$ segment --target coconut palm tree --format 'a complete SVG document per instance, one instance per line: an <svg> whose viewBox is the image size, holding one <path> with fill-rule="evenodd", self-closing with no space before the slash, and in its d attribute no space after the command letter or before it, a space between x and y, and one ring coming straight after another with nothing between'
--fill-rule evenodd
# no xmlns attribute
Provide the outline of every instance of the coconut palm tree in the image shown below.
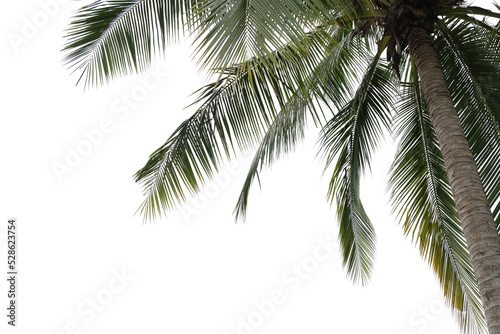
<svg viewBox="0 0 500 334"><path fill-rule="evenodd" d="M98 86L117 76L146 69L155 55L187 33L194 37L195 55L201 68L212 74L213 82L199 89L193 112L151 156L143 168L135 174L135 180L143 185L146 198L140 209L146 219L153 219L182 202L188 193L195 193L217 170L223 160L235 156L237 151L256 147L256 152L235 209L236 218L245 217L251 185L262 170L282 155L289 153L304 136L308 119L321 128L320 155L325 159L325 171L331 174L328 199L336 204L339 223L339 237L347 274L356 282L366 283L372 271L375 246L375 231L360 199L360 176L369 166L371 157L385 133L393 133L400 140L389 181L393 206L407 235L411 236L438 277L446 300L451 306L463 332L500 334L500 238L498 232L500 220L500 26L494 23L500 16L500 11L469 6L458 0L172 0L95 1L78 11L67 32L66 61L79 72L85 86Z"/></svg>

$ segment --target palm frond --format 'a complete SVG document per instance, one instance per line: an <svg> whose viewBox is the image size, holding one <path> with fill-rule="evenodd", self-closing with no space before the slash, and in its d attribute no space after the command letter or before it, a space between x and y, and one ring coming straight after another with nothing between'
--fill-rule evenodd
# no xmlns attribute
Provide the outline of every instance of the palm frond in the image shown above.
<svg viewBox="0 0 500 334"><path fill-rule="evenodd" d="M339 234L343 257L343 264L347 271L347 275L355 282L361 281L362 284L366 284L372 272L375 249L375 232L361 202L359 190L361 174L369 165L371 154L376 147L383 133L383 129L389 129L392 101L396 93L395 79L390 68L379 64L380 57L384 44L370 64L353 98L323 128L320 140L321 150L326 161L326 167L336 160L336 164L331 179L328 194L331 203L336 199L337 207L337 214L340 226Z"/></svg>
<svg viewBox="0 0 500 334"><path fill-rule="evenodd" d="M296 57L294 62L290 62L291 52L285 47L282 51L273 53L276 62L268 62L267 66L252 58L245 66L250 69L239 74L240 64L224 72L226 76L222 79L207 85L198 91L199 99L192 104L201 104L200 108L174 132L170 138L156 151L151 155L146 165L136 173L135 180L143 185L146 198L140 209L146 219L154 218L158 214L172 208L185 199L186 190L192 193L197 192L202 184L215 173L222 158L233 156L237 148L246 150L259 142L264 132L276 117L278 107L284 107L288 101L299 96L309 100L309 89L305 86L302 78L308 71L310 64L307 57Z"/></svg>
<svg viewBox="0 0 500 334"><path fill-rule="evenodd" d="M479 170L480 175L497 224L500 230L500 149L500 94L500 67L494 64L498 54L489 46L485 35L477 28L465 22L449 21L438 21L439 33L434 44L439 52L445 76L454 102Z"/></svg>
<svg viewBox="0 0 500 334"><path fill-rule="evenodd" d="M438 10L437 14L440 15L446 16L450 18L460 18L466 15L473 15L493 18L500 19L500 13L498 12L492 11L488 9L476 6L469 6L461 7L463 6L459 6L452 8L445 8ZM498 10L498 6L497 7Z"/></svg>
<svg viewBox="0 0 500 334"><path fill-rule="evenodd" d="M477 285L472 268L466 243L453 200L437 138L432 127L423 95L414 65L410 63L407 69L402 99L398 107L396 126L400 141L396 157L391 169L390 185L392 189L391 194L391 201L402 223L405 234L410 236L419 247L422 257L427 260L439 279L446 300L452 307L462 330L466 333L484 333L486 325Z"/></svg>
<svg viewBox="0 0 500 334"><path fill-rule="evenodd" d="M299 140L303 139L306 122L306 112L307 105L304 100L293 97L287 104L287 110L282 110L268 129L257 150L251 164L236 206L234 210L236 221L241 216L244 220L246 216L249 195L251 186L255 178L258 178L259 171L265 166L269 166L278 158L292 151Z"/></svg>
<svg viewBox="0 0 500 334"><path fill-rule="evenodd" d="M235 64L246 64L252 58L258 58L262 61L267 60L273 61L273 51L281 48L286 44L292 46L295 52L305 53L306 32L302 18L305 10L304 3L290 0L271 1L227 0L210 0L201 2L198 8L197 34L198 34L196 53L200 58L202 68L209 67L219 72L223 72ZM245 71L242 67L239 71Z"/></svg>
<svg viewBox="0 0 500 334"><path fill-rule="evenodd" d="M303 1L289 0L265 1L235 0L207 0L200 1L196 8L195 21L197 40L196 54L199 58L200 68L208 68L220 72L236 64L245 64L250 58L257 58L259 62L274 61L273 55L274 51L282 49L285 44L296 53L304 55L311 53L310 43L318 43L322 40L312 40L308 38L310 32L317 32L326 26L340 27L349 25L352 21L357 20L361 17L383 17L383 14L376 10L372 0L360 0L355 4L349 0L307 0ZM330 43L331 39L325 36L324 43ZM241 68L241 72L247 69Z"/></svg>
<svg viewBox="0 0 500 334"><path fill-rule="evenodd" d="M497 59L496 59L495 63L497 66L500 65L500 21L497 21L495 25L491 28L493 29L487 29L490 31L487 36L488 44L494 54L498 55ZM494 4L496 8L500 13L500 5L495 3L496 4Z"/></svg>
<svg viewBox="0 0 500 334"><path fill-rule="evenodd" d="M166 142L150 156L148 163L135 175L135 180L143 185L146 198L140 209L146 219L151 219L161 212L171 209L184 200L186 191L193 193L197 191L203 183L217 171L217 167L223 157L229 158L236 153L236 148L246 150L255 145L262 139L266 130L277 120L293 119L287 112L293 112L291 104L307 106L316 122L321 122L320 117L323 113L324 103L327 99L340 106L345 88L340 82L341 74L346 78L347 66L332 72L332 63L335 59L348 58L348 52L332 38L348 39L349 35L346 29L337 29L336 33L331 31L332 41L326 50L319 50L310 56L297 54L288 46L272 53L275 61L262 63L256 58L252 58L242 66L249 69L240 74L241 65L237 64L224 72L225 77L207 85L198 91L199 97L195 104L203 104L192 117L182 124ZM336 74L339 81L336 86L332 86L332 79ZM317 32L309 33L311 39L320 38ZM329 61L318 62L317 54L322 54L321 59ZM196 165L199 160L203 162L201 168ZM282 109L279 117L277 108Z"/></svg>
<svg viewBox="0 0 500 334"><path fill-rule="evenodd" d="M256 73L246 73L237 77L233 76L227 79L225 85L209 84L200 91L200 97L198 101L204 104L188 119L182 123L164 144L151 155L146 165L135 174L135 181L143 185L146 198L140 209L145 219L153 219L158 215L174 207L185 199L186 189L191 193L197 192L202 184L216 172L222 158L231 156L235 149L234 138L240 147L247 147L253 145L261 136L262 130L270 123L269 118L273 116L273 112L265 113L274 110L273 87L267 85L269 81L276 83L272 77L267 81L260 81L257 77L249 78Z"/></svg>
<svg viewBox="0 0 500 334"><path fill-rule="evenodd" d="M236 206L234 211L237 220L240 216L245 219L251 185L262 169L271 166L275 160L292 151L298 141L302 139L306 122L307 109L312 110L314 119L318 119L313 111L315 103L324 103L331 106L332 110L342 108L350 98L352 87L352 78L355 74L351 66L354 62L361 61L366 54L364 45L356 41L351 41L351 35L342 29L338 29L334 35L337 39L335 52L329 52L327 57L311 73L302 86L311 90L305 97L302 90L298 89L293 97L289 100L268 129L257 150L250 167Z"/></svg>
<svg viewBox="0 0 500 334"><path fill-rule="evenodd" d="M73 18L66 35L67 42L62 50L66 52L64 61L77 71L81 71L80 80L84 78L85 86L94 86L101 85L116 76L144 70L149 65L154 54L163 51L167 41L175 41L183 29L186 17L190 9L190 1L174 0L134 0L130 1L116 0L96 1L81 8Z"/></svg>

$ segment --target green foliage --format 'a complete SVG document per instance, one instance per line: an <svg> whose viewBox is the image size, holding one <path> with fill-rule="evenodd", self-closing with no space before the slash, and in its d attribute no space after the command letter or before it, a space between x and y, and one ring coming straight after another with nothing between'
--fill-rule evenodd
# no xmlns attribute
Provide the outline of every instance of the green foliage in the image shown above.
<svg viewBox="0 0 500 334"><path fill-rule="evenodd" d="M436 136L432 127L414 64L410 62L405 75L401 99L396 116L396 133L399 138L399 147L392 167L390 181L392 203L403 225L405 234L410 236L419 247L422 257L426 259L440 281L446 300L455 310L455 314L464 332L474 333L486 330L484 316L465 240L455 208Z"/></svg>
<svg viewBox="0 0 500 334"><path fill-rule="evenodd" d="M491 52L487 42L488 32L463 22L455 21L449 23L449 27L443 22L439 22L439 33L436 38L436 47L440 51L440 59L443 65L443 70L453 99L478 167L485 191L492 206L493 215L498 225L500 220L500 173L500 68L496 62L498 54Z"/></svg>
<svg viewBox="0 0 500 334"><path fill-rule="evenodd" d="M381 52L379 52L369 65L354 96L323 128L320 141L320 145L326 160L326 168L335 160L336 163L329 187L328 196L332 201L336 198L338 218L340 226L339 237L343 252L344 264L350 277L355 281L360 280L363 284L367 283L372 271L375 248L375 234L373 226L364 209L360 199L359 187L362 173L369 165L372 152L377 146L383 134L383 129L389 130L393 96L397 93L393 73L385 67L378 65Z"/></svg>
<svg viewBox="0 0 500 334"><path fill-rule="evenodd" d="M145 200L139 210L146 219L152 219L174 208L190 194L195 193L217 172L222 160L234 157L240 150L257 149L234 211L236 218L245 217L251 186L262 170L284 155L289 153L305 135L309 117L321 129L320 152L325 161L325 172L331 172L328 200L336 205L343 264L349 277L356 282L367 283L373 268L375 249L375 230L360 200L360 182L364 171L369 170L371 157L385 134L394 132L400 140L390 178L391 198L406 235L411 236L435 273L463 331L469 333L485 333L485 320L461 225L457 215L436 136L432 128L417 75L407 50L401 50L402 78L398 81L391 65L380 58L392 36L384 36L385 1L317 0L250 1L246 0L144 0L122 1L95 1L77 12L68 30L65 61L77 71L86 86L98 86L117 76L144 70L156 54L162 53L168 43L177 41L183 33L191 33L195 40L195 54L201 68L208 70L215 80L197 91L196 109L152 155L134 177L144 188ZM436 12L439 16L432 35L452 97L476 161L494 217L500 229L500 25L492 25L487 18L500 18L500 12L458 5L453 8L446 6Z"/></svg>
<svg viewBox="0 0 500 334"><path fill-rule="evenodd" d="M154 0L143 0L127 1L113 0L111 1L96 1L89 5L82 7L74 17L67 31L67 43L62 51L66 51L65 61L77 70L81 70L80 79L84 79L86 85L93 86L101 84L116 76L146 69L155 53L164 51L167 41L177 40L179 32L183 30L186 13L190 9L189 1L175 0L166 1Z"/></svg>

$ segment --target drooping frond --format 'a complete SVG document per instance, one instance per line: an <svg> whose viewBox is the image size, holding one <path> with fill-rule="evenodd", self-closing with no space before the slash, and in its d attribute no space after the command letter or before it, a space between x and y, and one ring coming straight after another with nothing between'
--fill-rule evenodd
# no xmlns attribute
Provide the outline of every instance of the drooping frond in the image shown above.
<svg viewBox="0 0 500 334"><path fill-rule="evenodd" d="M401 102L397 109L396 132L400 139L398 150L391 171L390 183L391 189L391 201L402 223L405 234L410 236L417 245L423 258L427 260L439 280L445 299L452 307L462 330L466 333L484 333L486 326L478 289L471 264L464 235L458 218L437 139L431 124L415 68L410 63L407 69Z"/></svg>
<svg viewBox="0 0 500 334"><path fill-rule="evenodd" d="M313 103L324 103L330 105L332 110L342 108L351 97L352 76L356 74L351 65L356 61L361 62L366 53L361 43L351 41L351 36L340 28L335 35L337 40L334 44L337 52L329 52L327 56L305 80L304 88L312 90L308 97L303 95L304 90L298 90L294 96L289 100L268 129L256 152L246 178L235 209L236 220L241 216L245 219L250 189L255 178L264 167L269 167L277 159L293 150L297 142L303 137L306 121L307 109L314 110Z"/></svg>
<svg viewBox="0 0 500 334"><path fill-rule="evenodd" d="M343 257L343 264L347 271L347 275L355 282L367 283L372 271L375 248L375 232L360 200L360 179L363 171L369 167L371 154L376 148L383 133L383 129L388 129L389 125L393 99L396 94L395 80L390 69L379 64L381 52L384 47L381 46L377 55L369 65L353 98L323 128L320 140L321 149L326 159L327 168L335 159L337 161L331 179L328 194L331 203L336 199L337 207L337 214L340 226L339 235Z"/></svg>
<svg viewBox="0 0 500 334"><path fill-rule="evenodd" d="M187 13L190 11L190 1L176 0L111 0L107 1L96 1L80 9L73 18L66 35L67 42L63 49L66 53L64 61L77 71L81 71L80 79L84 80L86 86L95 86L100 85L117 76L144 70L150 63L153 55L164 50L167 41L175 41L183 29Z"/></svg>
<svg viewBox="0 0 500 334"><path fill-rule="evenodd" d="M484 188L492 209L493 215L500 229L500 95L500 68L495 61L498 55L488 44L485 33L465 22L447 21L438 21L439 33L435 42L443 66L443 70L451 94L475 159Z"/></svg>
<svg viewBox="0 0 500 334"><path fill-rule="evenodd" d="M326 99L333 100L339 105L343 94L333 94L343 90L342 84L331 88L331 80L326 83L326 78L332 78L336 72L330 72L330 64L321 60L329 59L330 63L349 54L333 39L329 49L323 50L318 49L309 56L295 54L291 48L285 47L273 53L274 62L260 63L258 59L251 59L243 66L249 69L239 74L240 64L225 72L225 77L199 90L199 99L193 104L203 104L192 117L181 125L165 144L152 154L147 164L135 176L135 180L143 184L146 199L140 209L146 218L153 218L162 211L170 209L185 198L185 189L194 192L215 172L222 156L230 157L234 153L236 148L246 150L259 142L271 124L280 118L289 118L288 112L292 112L291 105L307 105L314 119L319 121L321 105ZM350 35L341 29L332 35L341 40ZM319 34L309 33L312 41ZM279 116L276 108L280 108L283 113ZM201 168L196 164L202 160ZM317 54L323 54L319 60ZM341 71L348 71L345 67Z"/></svg>
<svg viewBox="0 0 500 334"><path fill-rule="evenodd" d="M215 146L216 142L210 122L211 115L207 112L198 112L182 123L170 137L166 143L150 155L149 159L145 166L134 175L135 180L143 185L146 198L140 208L141 213L145 219L154 219L157 215L161 216L162 212L174 207L181 201L185 199L185 187L192 193L198 191L199 185L206 177L210 177L214 172L218 163L219 149Z"/></svg>
<svg viewBox="0 0 500 334"><path fill-rule="evenodd" d="M306 111L307 105L304 100L293 97L287 104L287 109L280 112L274 121L269 127L257 150L251 164L236 206L234 210L236 221L240 216L245 220L250 189L255 177L258 177L259 171L265 166L270 166L273 162L277 158L292 151L299 140L303 139L306 122Z"/></svg>
<svg viewBox="0 0 500 334"><path fill-rule="evenodd" d="M136 181L143 185L146 199L140 209L146 219L154 218L158 214L174 207L185 198L185 190L194 193L216 170L223 155L229 158L236 148L247 149L257 143L262 137L263 132L276 117L276 106L283 106L299 90L307 94L307 89L299 87L303 73L307 72L308 64L307 58L299 58L291 64L280 52L275 52L276 65L250 67L249 71L238 73L239 69L238 65L226 73L226 77L219 81L207 85L199 91L199 99L193 104L202 104L192 117L185 121L161 147L151 155L149 161L135 176ZM256 60L250 60L249 63L255 64Z"/></svg>
<svg viewBox="0 0 500 334"><path fill-rule="evenodd" d="M229 78L224 85L208 84L201 92L200 101L204 103L190 118L183 122L180 126L161 147L152 154L144 167L135 174L135 180L143 185L146 198L140 209L145 219L154 219L156 215L171 209L185 199L186 188L191 194L197 192L202 184L216 172L221 159L224 155L229 157L234 148L234 138L241 147L249 146L261 137L261 132L269 123L269 119L274 114L265 112L275 108L268 103L273 102L273 87L255 77L251 81L249 77L256 74L251 72L243 75Z"/></svg>

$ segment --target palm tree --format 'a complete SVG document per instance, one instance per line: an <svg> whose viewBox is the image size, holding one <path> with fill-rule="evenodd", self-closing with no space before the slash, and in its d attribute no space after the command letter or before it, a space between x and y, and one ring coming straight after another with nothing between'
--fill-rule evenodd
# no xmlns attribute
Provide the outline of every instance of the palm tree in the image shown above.
<svg viewBox="0 0 500 334"><path fill-rule="evenodd" d="M500 149L500 26L489 22L500 18L499 11L469 6L458 0L283 0L263 1L241 0L144 0L122 1L95 1L82 8L75 16L67 32L66 61L80 72L86 87L101 85L114 77L146 69L152 58L187 32L195 37L195 55L201 68L213 74L213 82L201 88L194 111L150 157L145 166L135 174L135 180L143 185L146 198L140 209L146 219L152 219L182 202L187 193L194 193L216 172L222 160L236 155L236 151L258 146L235 209L236 218L245 217L251 185L262 169L293 149L294 145L303 138L308 118L321 128L320 153L331 176L328 198L337 205L340 241L347 273L356 282L367 283L372 270L375 245L375 232L359 198L360 176L369 166L371 157L386 130L398 136L399 144L389 180L392 202L406 234L410 235L437 275L445 296L464 332L500 333Z"/></svg>

